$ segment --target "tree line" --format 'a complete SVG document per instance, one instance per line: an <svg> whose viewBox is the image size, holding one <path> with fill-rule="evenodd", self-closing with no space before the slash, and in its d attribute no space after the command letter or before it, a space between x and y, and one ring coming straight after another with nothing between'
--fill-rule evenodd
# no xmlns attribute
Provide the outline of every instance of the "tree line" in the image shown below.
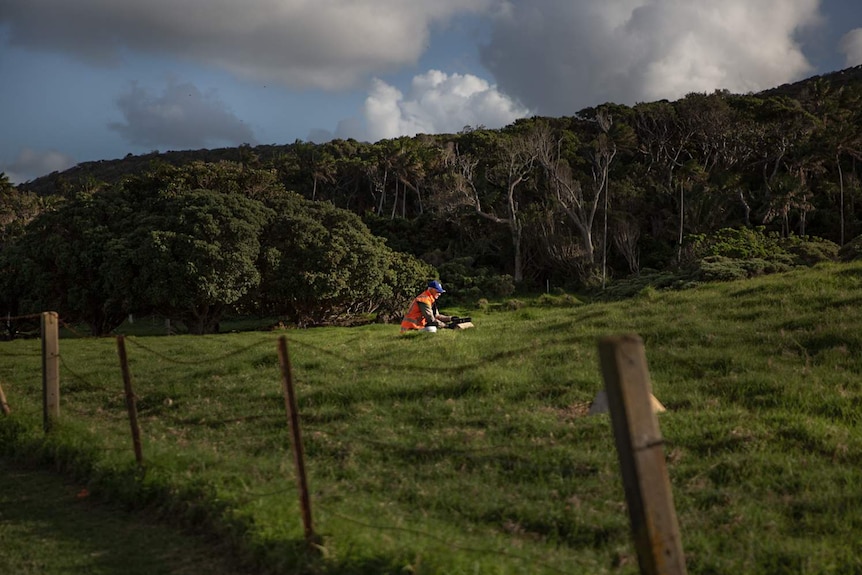
<svg viewBox="0 0 862 575"><path fill-rule="evenodd" d="M192 334L214 333L226 311L278 317L304 327L373 313L385 318L397 315L434 269L411 255L390 250L383 239L373 235L357 215L326 202L313 202L283 188L272 173L227 163L194 163L181 167L166 166L126 179L118 186L91 192L82 192L33 218L20 236L7 243L0 254L0 286L4 311L12 315L27 310L58 310L67 321L86 322L94 335L104 335L119 326L131 314L159 314L182 322Z"/></svg>
<svg viewBox="0 0 862 575"><path fill-rule="evenodd" d="M862 158L862 67L757 94L692 93L676 101L657 101L628 106L609 103L582 110L572 117L523 119L499 130L468 126L458 133L396 138L372 143L344 140L183 152L157 153L111 162L96 162L4 191L0 236L5 252L31 242L48 242L50 220L75 208L83 214L99 203L142 201L155 210L168 211L159 219L134 210L120 226L125 232L136 226L142 239L149 222L169 229L177 207L166 207L146 195L173 194L173 202L190 202L193 191L258 229L259 254L266 254L273 242L299 251L301 242L287 226L269 223L293 213L292 227L304 229L337 213L346 226L386 241L378 244L423 268L420 275L438 274L454 288L453 296L472 298L552 285L573 289L607 288L625 279L663 271L677 273L698 269L705 278L726 262L717 258L768 260L771 267L833 258L862 233L860 162ZM280 298L265 257L259 256L253 267L261 278L257 285L235 290L264 308L275 310ZM160 251L148 235L146 258L177 275L197 251ZM304 309L320 305L330 310L310 320L308 311L286 310L295 321L318 321L343 305L314 295ZM750 263L724 274L763 272L766 267ZM382 299L357 305L363 312L380 308ZM338 268L322 266L314 282ZM119 221L105 212L107 228ZM249 200L269 211L244 207ZM92 222L91 236L104 227ZM312 292L325 293L319 284Z"/></svg>

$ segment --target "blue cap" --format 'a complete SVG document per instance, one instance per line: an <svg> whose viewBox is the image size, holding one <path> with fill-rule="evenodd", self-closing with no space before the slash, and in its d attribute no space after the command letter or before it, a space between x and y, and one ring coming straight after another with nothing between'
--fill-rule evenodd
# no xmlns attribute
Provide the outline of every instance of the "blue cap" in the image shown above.
<svg viewBox="0 0 862 575"><path fill-rule="evenodd" d="M437 280L431 280L428 284L428 288L433 288L439 292L440 293L444 293L445 291L443 288L441 283Z"/></svg>

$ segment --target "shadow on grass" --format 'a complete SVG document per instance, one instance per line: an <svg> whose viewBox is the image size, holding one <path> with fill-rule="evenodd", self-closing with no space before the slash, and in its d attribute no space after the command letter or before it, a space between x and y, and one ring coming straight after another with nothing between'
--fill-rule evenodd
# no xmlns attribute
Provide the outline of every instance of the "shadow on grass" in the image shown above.
<svg viewBox="0 0 862 575"><path fill-rule="evenodd" d="M21 575L64 575L70 573L99 573L105 575L263 575L322 575L403 573L403 562L391 556L353 557L338 561L323 558L302 540L271 541L262 548L252 549L231 537L225 540L203 525L182 528L169 525L162 514L144 510L130 511L92 496L84 486L42 468L0 457L0 539L3 543L3 551L0 555L0 572ZM183 524L189 523L188 518L177 518Z"/></svg>
<svg viewBox="0 0 862 575"><path fill-rule="evenodd" d="M0 459L0 536L4 550L0 557L0 573L28 574L95 573L125 575L142 575L207 573L211 575L254 573L241 568L237 560L203 537L172 528L141 514L131 514L114 506L94 501L82 485L69 482L47 471Z"/></svg>

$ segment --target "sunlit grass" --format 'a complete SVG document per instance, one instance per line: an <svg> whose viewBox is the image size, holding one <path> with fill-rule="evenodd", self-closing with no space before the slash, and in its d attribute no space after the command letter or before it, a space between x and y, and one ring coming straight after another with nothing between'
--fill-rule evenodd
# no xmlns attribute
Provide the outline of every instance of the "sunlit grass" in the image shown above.
<svg viewBox="0 0 862 575"><path fill-rule="evenodd" d="M644 339L655 396L668 408L660 420L689 573L840 573L862 571L862 310L862 265L838 265L679 292L650 292L629 301L555 307L536 302L514 311L457 310L474 318L475 330L401 335L395 325L162 337L129 335L126 340L141 422L146 474L136 474L114 339L62 339L62 430L42 448L39 342L17 341L0 344L0 378L15 414L0 423L5 438L16 423L18 455L41 453L89 476L94 493L167 508L173 514L216 525L243 544L256 559L284 572L363 573L637 573L616 454L607 415L587 416L588 405L602 387L596 344L601 336L632 332ZM276 347L278 337L286 335L297 389L316 529L323 539L317 559L300 553L302 534Z"/></svg>

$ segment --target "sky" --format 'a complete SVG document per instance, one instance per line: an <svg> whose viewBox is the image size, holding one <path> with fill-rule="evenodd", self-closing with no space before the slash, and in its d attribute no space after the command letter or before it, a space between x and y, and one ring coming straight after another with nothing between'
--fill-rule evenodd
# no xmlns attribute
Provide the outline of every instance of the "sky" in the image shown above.
<svg viewBox="0 0 862 575"><path fill-rule="evenodd" d="M610 102L628 105L719 89L747 93L862 64L862 2L855 0L0 0L0 171L16 184L84 162L165 151L353 138L370 142L406 135L456 132L467 126L499 129L522 117L573 115L584 108Z"/></svg>

